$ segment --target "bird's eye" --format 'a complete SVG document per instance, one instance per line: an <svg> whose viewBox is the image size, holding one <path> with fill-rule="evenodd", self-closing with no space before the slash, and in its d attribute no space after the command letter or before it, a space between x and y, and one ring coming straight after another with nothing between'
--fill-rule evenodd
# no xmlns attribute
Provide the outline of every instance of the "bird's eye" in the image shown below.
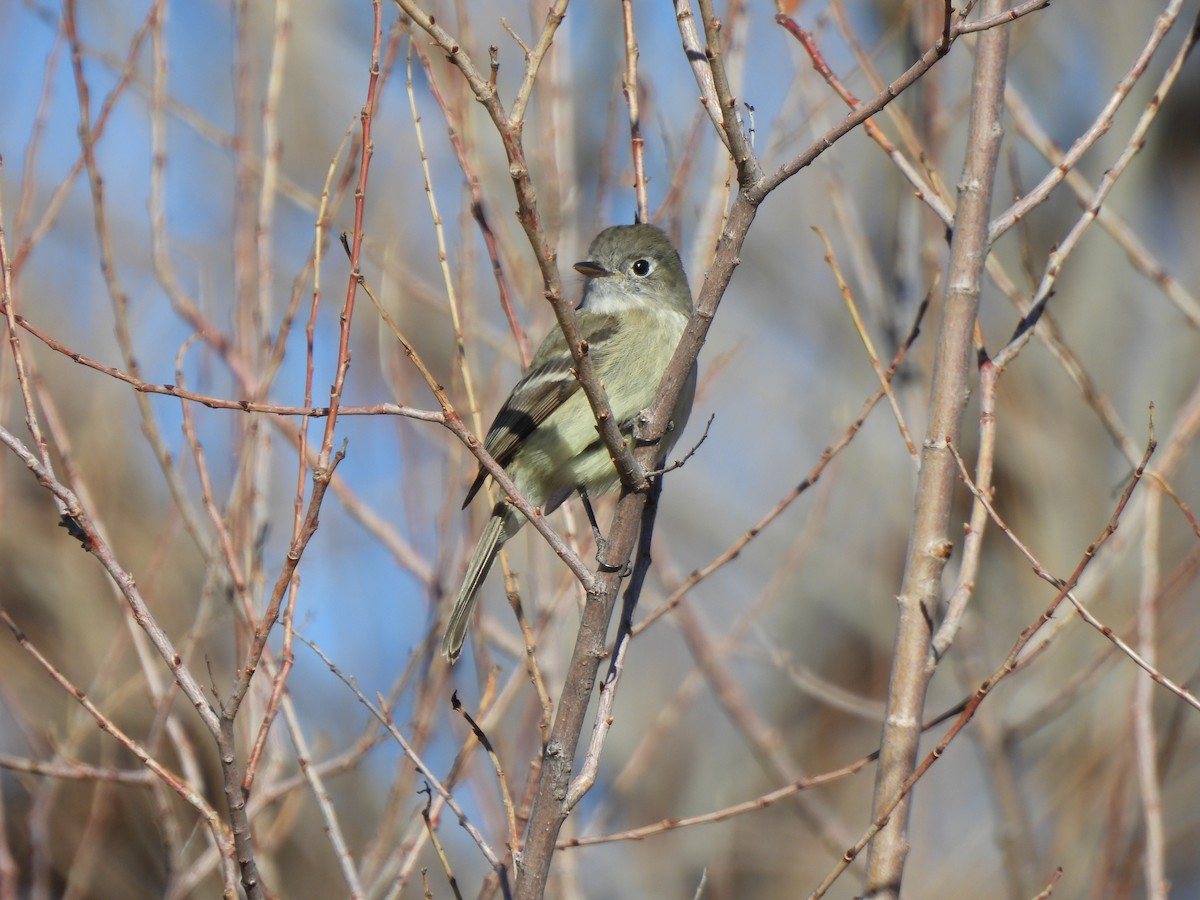
<svg viewBox="0 0 1200 900"><path fill-rule="evenodd" d="M651 267L650 261L644 258L640 258L635 261L632 266L632 272L637 276L644 277L649 274Z"/></svg>

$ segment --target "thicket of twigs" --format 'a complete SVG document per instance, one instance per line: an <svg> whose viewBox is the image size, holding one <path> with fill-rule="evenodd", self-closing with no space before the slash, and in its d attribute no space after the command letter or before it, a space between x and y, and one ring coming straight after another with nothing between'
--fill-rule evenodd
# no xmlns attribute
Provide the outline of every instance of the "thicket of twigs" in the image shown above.
<svg viewBox="0 0 1200 900"><path fill-rule="evenodd" d="M1200 891L1198 779L1200 312L1200 79L1190 52L1195 11L1178 2L867 3L540 4L25 2L0 9L0 212L5 344L0 372L0 620L0 897L616 897L974 896L1159 897ZM630 560L629 577L596 565L589 527L573 503L515 542L489 583L464 661L449 670L435 648L487 502L459 511L482 432L540 336L569 314L580 287L570 267L601 227L637 217L663 225L682 249L698 308L648 422L661 429L680 377L699 353L702 388L671 472L649 479L639 449L624 493L599 505L610 561Z"/></svg>

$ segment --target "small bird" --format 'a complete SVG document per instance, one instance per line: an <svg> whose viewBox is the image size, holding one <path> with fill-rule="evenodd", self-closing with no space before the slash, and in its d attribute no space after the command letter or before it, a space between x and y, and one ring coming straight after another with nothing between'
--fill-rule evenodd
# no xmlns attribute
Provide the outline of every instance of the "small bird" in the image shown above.
<svg viewBox="0 0 1200 900"><path fill-rule="evenodd" d="M679 255L663 231L652 225L638 224L606 228L590 243L588 258L573 267L587 279L576 315L578 329L623 435L630 437L638 414L652 406L661 380L693 310L691 291ZM610 491L619 486L619 475L599 434L592 409L574 374L574 361L561 330L555 327L542 341L523 377L518 381L490 427L483 445L530 503L548 515L577 490L586 497ZM441 645L442 655L452 664L460 656L478 593L500 548L525 524L525 517L503 498L496 504L472 554ZM658 460L665 458L685 426L694 398L697 373L694 366L671 416L672 427L662 441ZM488 476L482 466L462 505L465 510Z"/></svg>

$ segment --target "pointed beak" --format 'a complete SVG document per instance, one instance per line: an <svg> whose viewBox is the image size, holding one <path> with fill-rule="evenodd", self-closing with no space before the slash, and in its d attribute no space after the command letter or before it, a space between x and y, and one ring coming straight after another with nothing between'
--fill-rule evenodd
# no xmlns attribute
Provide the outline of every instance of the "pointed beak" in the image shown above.
<svg viewBox="0 0 1200 900"><path fill-rule="evenodd" d="M612 273L594 261L589 261L585 260L574 264L574 269L581 274L589 278L598 278L611 276Z"/></svg>

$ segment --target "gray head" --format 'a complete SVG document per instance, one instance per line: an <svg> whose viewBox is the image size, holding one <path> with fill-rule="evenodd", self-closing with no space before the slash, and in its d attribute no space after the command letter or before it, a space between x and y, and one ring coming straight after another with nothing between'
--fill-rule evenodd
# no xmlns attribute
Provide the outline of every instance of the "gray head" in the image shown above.
<svg viewBox="0 0 1200 900"><path fill-rule="evenodd" d="M617 311L630 302L646 301L667 306L684 315L690 315L692 311L691 293L679 255L664 232L656 226L645 224L611 226L598 234L589 247L588 259L575 264L575 269L588 278L581 306L597 313Z"/></svg>

